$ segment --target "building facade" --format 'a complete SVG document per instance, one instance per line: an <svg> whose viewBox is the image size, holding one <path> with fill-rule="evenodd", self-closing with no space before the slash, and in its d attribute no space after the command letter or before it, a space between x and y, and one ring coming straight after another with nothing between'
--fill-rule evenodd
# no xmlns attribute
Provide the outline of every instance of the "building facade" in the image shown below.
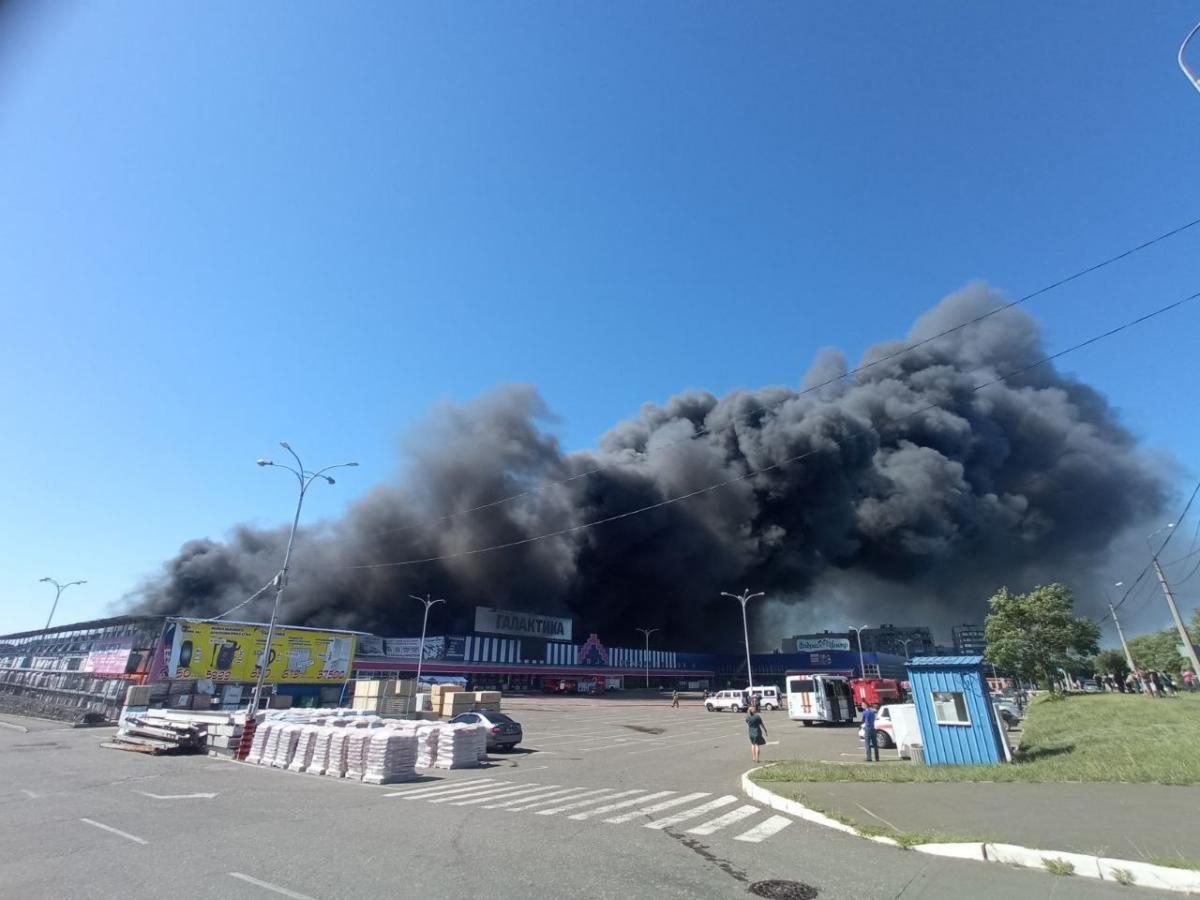
<svg viewBox="0 0 1200 900"><path fill-rule="evenodd" d="M884 624L878 627L861 629L862 651L913 657L935 653L936 646L929 626L898 626L891 624ZM796 635L784 640L781 649L785 653L828 650L853 650L857 653L859 637L855 631L847 630Z"/></svg>
<svg viewBox="0 0 1200 900"><path fill-rule="evenodd" d="M953 627L952 631L953 647L956 656L984 656L986 649L985 629L983 625L975 624L965 624Z"/></svg>

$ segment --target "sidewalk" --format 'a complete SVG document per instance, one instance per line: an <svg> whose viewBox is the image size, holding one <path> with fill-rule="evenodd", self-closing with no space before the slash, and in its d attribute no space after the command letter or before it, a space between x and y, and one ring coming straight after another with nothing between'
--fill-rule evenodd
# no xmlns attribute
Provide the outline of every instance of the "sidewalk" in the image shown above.
<svg viewBox="0 0 1200 900"><path fill-rule="evenodd" d="M773 792L859 826L881 826L897 832L936 835L942 839L991 841L1163 864L1168 858L1182 858L1200 863L1200 830L1194 828L1194 817L1200 805L1200 787L1147 784L1077 783L814 783L781 782L764 785Z"/></svg>

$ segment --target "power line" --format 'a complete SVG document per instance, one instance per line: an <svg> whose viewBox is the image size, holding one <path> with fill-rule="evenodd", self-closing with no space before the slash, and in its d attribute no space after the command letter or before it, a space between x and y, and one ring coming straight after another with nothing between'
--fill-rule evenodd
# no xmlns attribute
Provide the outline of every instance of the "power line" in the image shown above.
<svg viewBox="0 0 1200 900"><path fill-rule="evenodd" d="M401 567L435 562L513 548L543 540L563 536L637 515L690 499L774 470L817 453L819 449L815 448L783 460L701 488L634 509L588 522L504 543L441 555L388 563L363 564L343 567L349 569L368 569ZM1117 334L1153 318L1178 308L1200 296L1200 292L1196 292L1046 357L971 388L969 392L974 393L1014 376L1019 375ZM934 402L890 421L897 423L941 407ZM871 433L876 429L872 427L850 433L847 437L857 437Z"/></svg>
<svg viewBox="0 0 1200 900"><path fill-rule="evenodd" d="M1153 559L1162 553L1170 542L1176 529L1171 528L1157 551L1153 554L1152 561L1145 566L1120 600L1113 609L1120 609L1141 581L1151 570L1153 563ZM1184 520L1194 501L1200 489L1200 483L1197 483L1181 514L1175 521L1180 522ZM1144 601L1142 606L1138 608L1138 613L1145 605Z"/></svg>
<svg viewBox="0 0 1200 900"><path fill-rule="evenodd" d="M1200 224L1200 217L1188 222L1103 260L1088 266L1025 295L931 336L907 345L837 376L791 393L788 401L839 382L992 317L1123 260ZM599 464L565 478L545 481L534 487L481 504L408 525L373 532L366 537L378 537L433 527L454 519L493 508L540 493L550 488L567 484L624 464L622 460ZM660 450L687 443L711 432L709 428L701 426L686 437L658 445ZM324 544L361 539L361 534L342 538L323 538Z"/></svg>

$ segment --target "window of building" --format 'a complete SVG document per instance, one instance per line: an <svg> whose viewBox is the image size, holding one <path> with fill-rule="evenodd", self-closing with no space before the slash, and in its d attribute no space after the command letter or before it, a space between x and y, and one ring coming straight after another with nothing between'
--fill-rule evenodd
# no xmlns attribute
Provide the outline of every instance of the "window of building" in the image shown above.
<svg viewBox="0 0 1200 900"><path fill-rule="evenodd" d="M933 691L932 696L932 704L937 724L952 725L970 725L971 722L963 692L941 692Z"/></svg>

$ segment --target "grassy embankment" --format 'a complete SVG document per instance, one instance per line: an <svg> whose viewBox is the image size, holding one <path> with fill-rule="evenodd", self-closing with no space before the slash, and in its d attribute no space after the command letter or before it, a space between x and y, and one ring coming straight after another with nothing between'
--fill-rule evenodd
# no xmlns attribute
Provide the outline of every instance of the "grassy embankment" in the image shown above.
<svg viewBox="0 0 1200 900"><path fill-rule="evenodd" d="M1074 695L1064 699L1038 698L1029 708L1019 749L1013 765L991 766L923 766L900 764L833 763L801 760L780 763L754 774L758 783L785 782L1113 782L1154 783L1178 785L1200 784L1200 755L1192 752L1200 743L1200 692L1162 700L1119 694Z"/></svg>

